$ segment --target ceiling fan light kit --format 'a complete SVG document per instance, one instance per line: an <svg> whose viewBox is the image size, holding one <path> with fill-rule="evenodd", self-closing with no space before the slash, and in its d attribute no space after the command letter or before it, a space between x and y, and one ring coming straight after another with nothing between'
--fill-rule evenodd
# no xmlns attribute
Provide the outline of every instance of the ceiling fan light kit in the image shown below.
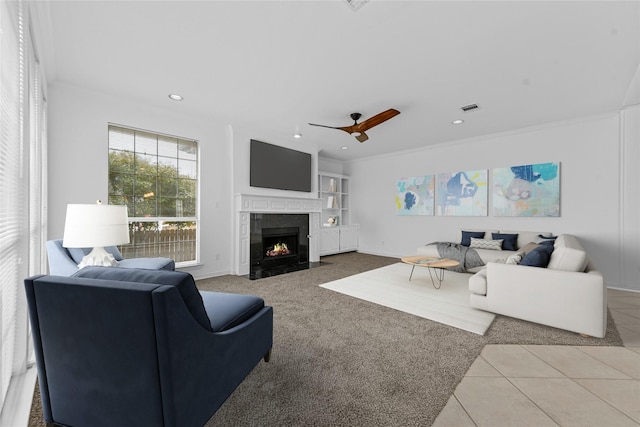
<svg viewBox="0 0 640 427"><path fill-rule="evenodd" d="M365 132L366 131L394 117L401 113L395 109L390 109L371 117L360 123L356 122L363 116L359 113L351 113L350 116L353 121L354 119L354 124L350 126L338 127L317 124L309 123L309 125L341 130L348 133L356 138L361 143L369 139Z"/></svg>

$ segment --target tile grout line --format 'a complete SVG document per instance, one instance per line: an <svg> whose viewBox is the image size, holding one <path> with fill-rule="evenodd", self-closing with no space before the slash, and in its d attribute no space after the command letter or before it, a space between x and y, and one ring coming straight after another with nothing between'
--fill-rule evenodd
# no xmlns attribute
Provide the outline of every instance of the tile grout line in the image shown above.
<svg viewBox="0 0 640 427"><path fill-rule="evenodd" d="M533 405L550 419L554 423L560 427L561 425L548 413L542 408L531 398L526 394L515 384L499 370L494 366L485 360L488 363L507 381L525 398ZM530 351L522 345L517 345L539 360L564 376L564 373L555 368ZM559 378L557 377L550 377L553 378ZM539 376L534 378L540 378Z"/></svg>
<svg viewBox="0 0 640 427"><path fill-rule="evenodd" d="M570 381L615 411L637 424L637 422L619 409L591 391L578 382L574 378L570 377L558 368L552 365L528 349L524 346L520 346L532 355L562 374L564 378ZM557 424L561 426L560 422L553 417L542 408L509 378L505 377L517 390L534 404L538 408ZM616 368L605 362L596 358L593 356L580 350L579 346L568 346L574 348L595 361L602 363L619 373L630 378L621 380L634 380L634 378L630 377ZM542 380L551 379L558 379L555 377L530 377L533 378ZM578 378L581 379L614 380L611 378ZM528 377L512 377L515 378L530 378ZM554 347L552 346L541 346L544 347ZM582 346L586 348L591 346Z"/></svg>
<svg viewBox="0 0 640 427"><path fill-rule="evenodd" d="M455 390L453 394L454 399L458 402L459 405L467 416L468 416L472 423L477 427L478 427L478 425L471 415L467 410L462 403L455 394Z"/></svg>
<svg viewBox="0 0 640 427"><path fill-rule="evenodd" d="M562 374L564 378L569 380L593 396L597 399L632 421L637 424L637 422L619 409L577 382L574 378L570 377L559 369L532 352L523 345L521 347L540 360ZM626 379L623 378L618 380L636 380L607 363L581 350L580 347L594 347L592 346L568 346L574 348L590 358L609 367L619 373L629 378ZM537 407L555 422L559 423L538 405L522 390L508 378L505 377L518 391L529 399ZM614 380L613 378L576 378L579 379ZM543 380L549 378L535 377L534 378ZM602 346L606 348L616 346ZM544 347L554 347L552 346L541 346ZM513 377L517 379L522 377Z"/></svg>
<svg viewBox="0 0 640 427"><path fill-rule="evenodd" d="M567 378L584 390L605 404L614 409L614 410L632 421L633 423L638 424L638 422L622 411L612 404L608 402L585 387L574 379L572 378ZM605 379L599 378L595 380L614 381L629 381L629 380L633 381L635 379ZM582 379L594 379L592 378L579 378Z"/></svg>

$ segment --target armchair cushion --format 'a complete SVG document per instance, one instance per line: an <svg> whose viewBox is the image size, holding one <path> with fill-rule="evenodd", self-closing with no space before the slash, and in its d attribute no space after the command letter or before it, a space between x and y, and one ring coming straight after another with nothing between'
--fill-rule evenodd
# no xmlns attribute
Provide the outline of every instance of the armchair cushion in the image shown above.
<svg viewBox="0 0 640 427"><path fill-rule="evenodd" d="M201 295L196 286L193 278L190 274L182 272L159 270L153 270L115 267L86 267L73 274L73 277L79 277L131 282L173 286L177 288L186 306L197 322L206 330L211 331L211 326L208 314L205 309Z"/></svg>
<svg viewBox="0 0 640 427"><path fill-rule="evenodd" d="M256 296L204 291L201 294L205 309L209 316L210 325L213 332L221 332L232 328L246 321L260 311L264 306L264 300Z"/></svg>

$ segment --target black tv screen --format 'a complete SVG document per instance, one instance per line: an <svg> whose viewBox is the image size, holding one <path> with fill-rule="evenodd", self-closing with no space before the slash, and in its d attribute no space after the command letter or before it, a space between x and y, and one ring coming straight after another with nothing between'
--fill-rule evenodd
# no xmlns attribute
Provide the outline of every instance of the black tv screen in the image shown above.
<svg viewBox="0 0 640 427"><path fill-rule="evenodd" d="M312 172L312 158L311 154L255 140L250 140L250 187L256 187L278 189L305 192L311 192Z"/></svg>

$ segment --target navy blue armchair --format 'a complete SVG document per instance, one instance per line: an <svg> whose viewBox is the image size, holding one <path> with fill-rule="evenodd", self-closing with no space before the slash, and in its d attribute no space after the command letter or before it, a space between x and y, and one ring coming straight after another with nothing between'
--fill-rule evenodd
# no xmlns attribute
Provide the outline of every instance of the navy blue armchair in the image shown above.
<svg viewBox="0 0 640 427"><path fill-rule="evenodd" d="M199 292L191 275L183 272L129 269L110 267L85 267L72 277L37 276L26 279L25 284L45 423L69 426L137 426L203 426L262 358L269 362L273 337L273 310L259 297L213 292Z"/></svg>

